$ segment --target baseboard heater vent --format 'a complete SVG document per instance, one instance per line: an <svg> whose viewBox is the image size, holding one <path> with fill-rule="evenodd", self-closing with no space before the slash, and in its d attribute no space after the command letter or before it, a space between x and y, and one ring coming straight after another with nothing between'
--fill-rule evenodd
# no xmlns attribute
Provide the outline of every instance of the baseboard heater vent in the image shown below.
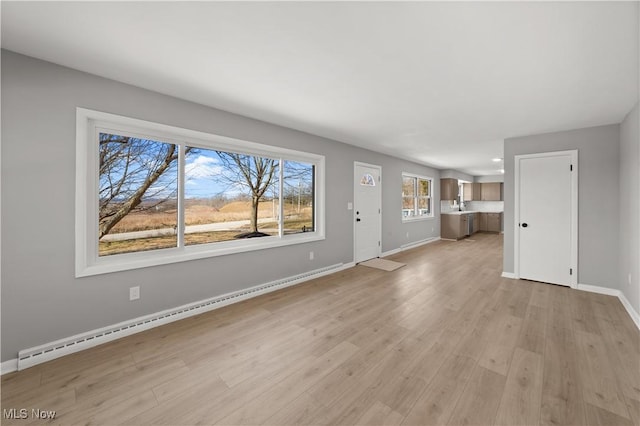
<svg viewBox="0 0 640 426"><path fill-rule="evenodd" d="M85 333L80 334L36 347L23 350L18 353L18 371L56 358L73 353L152 328L219 308L234 303L297 284L345 269L354 265L340 263L246 289L174 308Z"/></svg>

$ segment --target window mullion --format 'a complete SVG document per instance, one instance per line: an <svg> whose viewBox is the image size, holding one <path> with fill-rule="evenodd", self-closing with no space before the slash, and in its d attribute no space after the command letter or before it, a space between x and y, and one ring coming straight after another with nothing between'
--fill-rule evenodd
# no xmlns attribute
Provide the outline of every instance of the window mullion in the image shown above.
<svg viewBox="0 0 640 426"><path fill-rule="evenodd" d="M418 217L419 215L419 208L418 210L419 204L419 198L418 189L419 191L418 183L418 179L419 178L415 177L413 178L414 182L414 217Z"/></svg>
<svg viewBox="0 0 640 426"><path fill-rule="evenodd" d="M185 189L185 161L186 151L185 144L183 143L179 145L178 164L178 183L177 206L177 247L181 248L185 247L184 238L186 224L185 223L185 205L184 201Z"/></svg>
<svg viewBox="0 0 640 426"><path fill-rule="evenodd" d="M282 238L284 234L284 204L283 200L284 186L284 161L281 157L279 160L279 186L278 190L279 194L278 219L278 232L279 238Z"/></svg>

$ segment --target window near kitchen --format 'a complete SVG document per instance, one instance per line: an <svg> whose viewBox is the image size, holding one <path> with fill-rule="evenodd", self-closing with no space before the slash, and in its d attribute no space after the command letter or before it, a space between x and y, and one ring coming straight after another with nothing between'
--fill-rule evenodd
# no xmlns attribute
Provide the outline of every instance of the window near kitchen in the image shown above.
<svg viewBox="0 0 640 426"><path fill-rule="evenodd" d="M410 220L433 217L432 200L432 178L405 173L402 173L402 220Z"/></svg>
<svg viewBox="0 0 640 426"><path fill-rule="evenodd" d="M280 246L324 239L324 156L269 146L78 108L77 113L76 276L83 276Z"/></svg>

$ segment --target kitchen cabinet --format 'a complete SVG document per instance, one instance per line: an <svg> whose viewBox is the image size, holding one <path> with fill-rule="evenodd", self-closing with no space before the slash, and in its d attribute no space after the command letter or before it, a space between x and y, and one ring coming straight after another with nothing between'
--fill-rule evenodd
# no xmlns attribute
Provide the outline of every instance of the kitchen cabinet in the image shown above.
<svg viewBox="0 0 640 426"><path fill-rule="evenodd" d="M502 213L487 213L487 231L490 232L497 232L497 233L501 232L502 224Z"/></svg>
<svg viewBox="0 0 640 426"><path fill-rule="evenodd" d="M487 226L487 213L479 213L479 223L478 230L481 231L487 231L488 227Z"/></svg>
<svg viewBox="0 0 640 426"><path fill-rule="evenodd" d="M502 213L499 212L495 213L479 213L479 231L488 232L495 232L500 233L502 230Z"/></svg>
<svg viewBox="0 0 640 426"><path fill-rule="evenodd" d="M441 217L441 238L446 239L459 239L463 238L468 235L468 214L462 214L458 215L450 214L443 214Z"/></svg>
<svg viewBox="0 0 640 426"><path fill-rule="evenodd" d="M490 183L481 183L481 201L503 201L502 191L503 193L502 188L503 184L499 182L494 182Z"/></svg>
<svg viewBox="0 0 640 426"><path fill-rule="evenodd" d="M450 178L444 178L440 180L440 191L441 195L440 200L457 200L459 194L458 185L458 180Z"/></svg>
<svg viewBox="0 0 640 426"><path fill-rule="evenodd" d="M481 183L463 183L463 201L481 201Z"/></svg>
<svg viewBox="0 0 640 426"><path fill-rule="evenodd" d="M503 192L502 188L503 184L499 182L494 182L490 183L463 183L463 201L503 201Z"/></svg>
<svg viewBox="0 0 640 426"><path fill-rule="evenodd" d="M453 215L445 214L441 214L441 238L446 239L457 239L459 232L459 221L457 217Z"/></svg>
<svg viewBox="0 0 640 426"><path fill-rule="evenodd" d="M468 220L469 215L467 214L463 214L459 216L460 220L459 231L458 238L463 238L468 235L469 235Z"/></svg>
<svg viewBox="0 0 640 426"><path fill-rule="evenodd" d="M502 213L493 213L474 212L470 213L441 214L441 238L446 239L460 239L480 231L489 232L501 232L502 220ZM470 228L469 221L472 221Z"/></svg>

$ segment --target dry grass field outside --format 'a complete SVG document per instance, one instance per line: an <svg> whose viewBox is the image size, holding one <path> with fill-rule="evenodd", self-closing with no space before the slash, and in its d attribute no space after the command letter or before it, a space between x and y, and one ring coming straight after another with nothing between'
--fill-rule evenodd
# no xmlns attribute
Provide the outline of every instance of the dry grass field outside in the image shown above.
<svg viewBox="0 0 640 426"><path fill-rule="evenodd" d="M232 201L219 208L204 204L188 203L185 209L185 226L213 224L229 222L246 221L250 220L251 201ZM110 234L117 234L141 231L154 230L177 227L177 209L169 209L164 211L158 211L150 210L132 213L123 218L112 230ZM177 235L165 235L161 236L138 238L119 241L99 241L99 252L101 256L176 247L177 243ZM297 233L312 229L313 225L312 217L313 213L312 207L302 206L298 212L298 205L289 203L284 206L284 234ZM248 223L233 229L185 233L185 245L194 245L233 240L237 235L250 230ZM270 221L264 220L274 218L278 211L278 205L269 200L259 203L258 219L263 221L257 225L260 231L270 235L278 235L278 224L276 220Z"/></svg>
<svg viewBox="0 0 640 426"><path fill-rule="evenodd" d="M219 209L204 204L188 205L185 209L185 221L187 226L192 225L237 221L242 220L249 220L251 205L250 201L236 201L228 203ZM113 234L156 229L171 227L175 226L177 221L177 209L170 209L165 211L155 211L149 210L141 212L130 213L121 220L112 230ZM259 219L273 217L274 207L271 201L259 203ZM293 209L290 205L285 207L285 215L291 214Z"/></svg>

